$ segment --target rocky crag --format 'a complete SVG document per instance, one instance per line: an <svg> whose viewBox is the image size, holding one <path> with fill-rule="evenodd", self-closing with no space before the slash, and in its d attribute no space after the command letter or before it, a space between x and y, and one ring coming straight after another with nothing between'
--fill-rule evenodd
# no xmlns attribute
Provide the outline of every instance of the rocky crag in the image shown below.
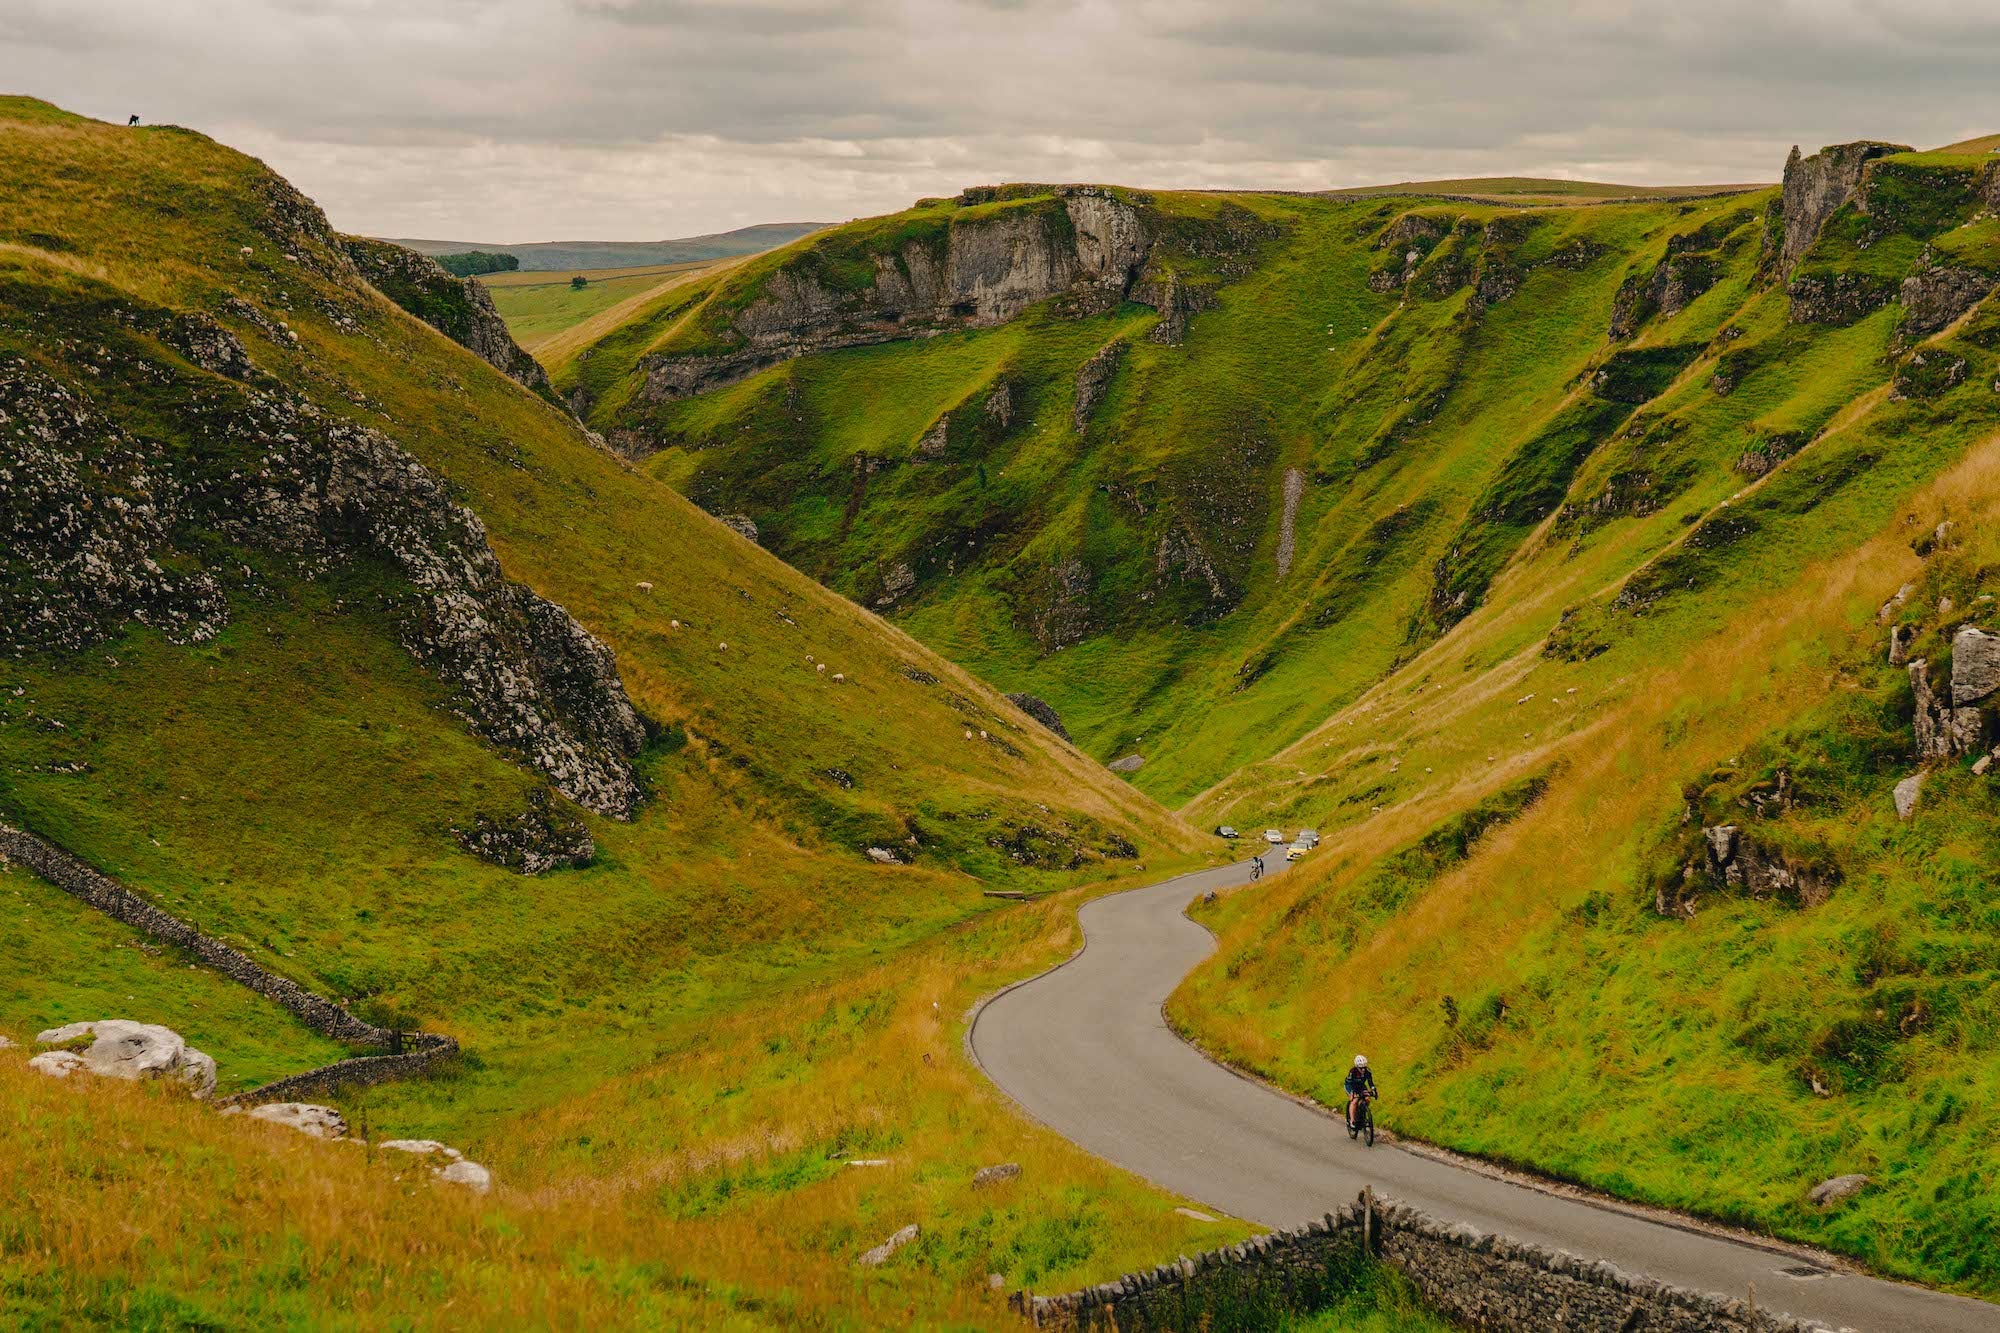
<svg viewBox="0 0 2000 1333"><path fill-rule="evenodd" d="M645 737L608 649L562 609L505 577L478 518L451 498L444 483L381 431L335 417L258 371L240 339L210 318L100 298L33 312L12 334L88 341L88 354L0 354L0 652L76 651L143 623L182 643L211 639L228 623L231 599L271 578L314 578L338 566L387 569L404 646L452 691L452 707L481 734L546 775L562 794L597 813L628 817L644 796L632 763Z"/></svg>
<svg viewBox="0 0 2000 1333"><path fill-rule="evenodd" d="M484 286L473 278L456 278L428 257L389 242L344 235L340 243L361 276L399 306L473 352L502 373L556 405L562 406L540 364L513 340Z"/></svg>
<svg viewBox="0 0 2000 1333"><path fill-rule="evenodd" d="M710 346L694 352L668 350L643 360L642 403L667 402L730 383L788 358L1008 321L1031 305L1061 297L1075 314L1099 313L1129 299L1163 312L1154 340L1174 344L1185 338L1187 315L1208 305L1207 284L1185 278L1166 253L1206 257L1240 253L1276 232L1245 213L1199 229L1165 227L1149 210L1147 195L1092 186L1018 186L967 190L936 223L903 239L835 257L826 241L799 249L747 287L712 305L706 330Z"/></svg>

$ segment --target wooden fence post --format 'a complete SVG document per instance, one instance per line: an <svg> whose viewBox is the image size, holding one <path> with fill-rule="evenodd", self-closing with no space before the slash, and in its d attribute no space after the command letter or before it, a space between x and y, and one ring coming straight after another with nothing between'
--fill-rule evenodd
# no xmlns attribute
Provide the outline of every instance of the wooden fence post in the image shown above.
<svg viewBox="0 0 2000 1333"><path fill-rule="evenodd" d="M1364 1252L1371 1255L1375 1252L1374 1198L1372 1184L1364 1186L1362 1197Z"/></svg>

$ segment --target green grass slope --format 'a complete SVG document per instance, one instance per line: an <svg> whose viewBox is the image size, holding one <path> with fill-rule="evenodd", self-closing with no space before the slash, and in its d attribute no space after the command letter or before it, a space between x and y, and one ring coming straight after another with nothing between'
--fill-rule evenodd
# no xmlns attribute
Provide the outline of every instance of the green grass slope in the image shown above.
<svg viewBox="0 0 2000 1333"><path fill-rule="evenodd" d="M181 129L127 130L15 98L0 105L0 364L46 378L123 430L135 458L193 488L236 460L206 424L280 391L394 440L477 515L506 575L565 608L613 651L626 692L653 725L636 765L649 797L628 823L577 808L454 716L454 693L404 649L406 577L369 557L318 565L214 529L181 533L169 574L213 579L219 633L125 623L84 649L24 648L0 662L0 817L51 837L277 972L375 1013L458 1035L466 1054L438 1077L341 1098L369 1133L442 1136L499 1168L498 1210L438 1241L502 1323L552 1309L554 1268L481 1268L493 1227L567 1266L603 1235L640 1257L587 1278L617 1323L744 1300L941 1312L985 1309L988 1270L1021 1282L1094 1280L1196 1242L1167 1200L1021 1125L960 1061L950 1028L975 994L1060 957L1070 927L1060 906L1025 917L982 890L1081 891L1193 855L1200 843L1174 820L923 646L792 570L592 444L571 420L365 286L314 209L258 163ZM320 1063L338 1053L266 1007L15 870L0 876L0 1030L19 1041L61 1020L115 1016L170 1022L218 1057L228 1089ZM298 1290L332 1301L360 1268L285 1260L309 1240L286 1217L148 1205L107 1194L97 1224L150 1208L133 1244L179 1247L143 1298L114 1281L132 1255L52 1231L6 1260L9 1313L61 1323L157 1305L256 1323L294 1316ZM459 831L540 808L588 828L597 851L589 866L525 877L466 852ZM921 1217L944 1246L870 1284L851 1265L878 1210ZM1035 1164L1037 1182L1018 1202L983 1206L958 1164L1000 1141ZM91 1117L49 1114L8 1072L8 1104L36 1158L65 1161ZM203 369L156 331L198 314L230 331L254 367L233 378ZM381 1258L407 1234L395 1191L356 1197L358 1250ZM265 1238L204 1295L183 1260L239 1224ZM607 1092L640 1078L677 1090L672 1133L637 1133L659 1101ZM266 1171L205 1129L185 1169ZM919 1013L936 1039L907 1076L881 1078ZM778 1207L815 1220L766 1264L749 1262L782 1227ZM843 1174L846 1156L893 1148L908 1171ZM621 1145L614 1169L576 1160L590 1142ZM560 1141L534 1138L537 1116L565 1125ZM134 496L106 489L92 503L129 507Z"/></svg>

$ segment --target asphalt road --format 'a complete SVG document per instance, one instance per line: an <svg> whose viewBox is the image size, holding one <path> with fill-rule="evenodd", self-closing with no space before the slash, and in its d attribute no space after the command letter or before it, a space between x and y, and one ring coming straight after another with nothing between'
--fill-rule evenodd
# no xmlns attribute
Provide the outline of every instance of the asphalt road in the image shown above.
<svg viewBox="0 0 2000 1333"><path fill-rule="evenodd" d="M1742 1297L1754 1286L1759 1306L1860 1330L2000 1330L2000 1306L1845 1272L1793 1275L1799 1257L1604 1205L1551 1194L1379 1142L1371 1149L1349 1140L1342 1123L1218 1066L1176 1036L1162 1019L1161 1005L1180 979L1215 946L1210 934L1183 914L1198 893L1248 882L1246 862L1095 900L1080 911L1087 947L1067 964L991 999L975 1016L967 1041L986 1074L1034 1117L1082 1147L1163 1187L1272 1228L1294 1226L1352 1200L1364 1185L1445 1219L1594 1258L1682 1286ZM1394 1070L1380 1070L1385 1100L1397 1096ZM1282 866L1280 847L1266 860Z"/></svg>

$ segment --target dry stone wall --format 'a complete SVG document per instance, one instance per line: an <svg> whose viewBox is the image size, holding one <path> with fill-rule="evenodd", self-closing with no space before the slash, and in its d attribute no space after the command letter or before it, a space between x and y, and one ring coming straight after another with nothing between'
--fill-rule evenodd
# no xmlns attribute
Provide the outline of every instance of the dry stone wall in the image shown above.
<svg viewBox="0 0 2000 1333"><path fill-rule="evenodd" d="M174 945L216 972L282 1005L313 1030L341 1042L396 1050L394 1054L339 1061L230 1098L225 1102L260 1102L293 1098L301 1092L323 1092L337 1086L365 1085L416 1073L459 1050L457 1040L440 1034L393 1032L359 1019L338 1004L256 964L250 957L158 908L61 847L34 834L0 823L0 860L20 864L78 900L162 942Z"/></svg>
<svg viewBox="0 0 2000 1333"><path fill-rule="evenodd" d="M1832 1333L1825 1325L1759 1310L1746 1301L1679 1288L1589 1260L1434 1219L1411 1207L1365 1196L1354 1204L1295 1230L1278 1232L1076 1292L1046 1297L1017 1292L1009 1304L1038 1327L1133 1330L1271 1326L1284 1314L1306 1312L1339 1296L1369 1259L1390 1264L1410 1279L1433 1310L1474 1329L1529 1333L1552 1328L1617 1330L1621 1333Z"/></svg>

